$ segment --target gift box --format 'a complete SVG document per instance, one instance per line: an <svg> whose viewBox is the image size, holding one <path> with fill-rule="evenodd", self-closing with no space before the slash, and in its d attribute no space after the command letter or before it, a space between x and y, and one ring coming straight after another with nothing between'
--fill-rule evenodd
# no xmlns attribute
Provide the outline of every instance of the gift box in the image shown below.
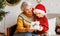
<svg viewBox="0 0 60 36"><path fill-rule="evenodd" d="M39 27L39 22L37 21L33 22L31 22L31 27L29 28L36 30L37 30L41 27Z"/></svg>

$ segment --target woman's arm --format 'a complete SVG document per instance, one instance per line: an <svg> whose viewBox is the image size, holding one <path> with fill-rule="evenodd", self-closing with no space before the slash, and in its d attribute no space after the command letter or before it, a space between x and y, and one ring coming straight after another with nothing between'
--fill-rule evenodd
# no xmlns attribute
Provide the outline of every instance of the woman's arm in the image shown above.
<svg viewBox="0 0 60 36"><path fill-rule="evenodd" d="M27 32L26 29L27 28L24 28L23 20L22 17L18 17L17 22L17 31L20 32Z"/></svg>

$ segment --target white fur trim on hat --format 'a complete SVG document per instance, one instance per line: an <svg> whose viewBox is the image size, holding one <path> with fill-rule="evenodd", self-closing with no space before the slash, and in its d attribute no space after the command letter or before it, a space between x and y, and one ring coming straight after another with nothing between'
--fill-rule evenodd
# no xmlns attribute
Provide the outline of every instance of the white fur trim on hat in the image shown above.
<svg viewBox="0 0 60 36"><path fill-rule="evenodd" d="M34 9L33 13L34 11L34 13L37 12L43 14L41 15L46 15L45 11L38 9Z"/></svg>

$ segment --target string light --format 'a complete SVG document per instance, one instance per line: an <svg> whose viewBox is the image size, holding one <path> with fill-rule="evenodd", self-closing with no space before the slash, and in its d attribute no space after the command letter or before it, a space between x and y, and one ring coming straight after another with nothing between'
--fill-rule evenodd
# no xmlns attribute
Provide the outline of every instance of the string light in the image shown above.
<svg viewBox="0 0 60 36"><path fill-rule="evenodd" d="M34 0L38 3L40 3L42 1L40 0Z"/></svg>

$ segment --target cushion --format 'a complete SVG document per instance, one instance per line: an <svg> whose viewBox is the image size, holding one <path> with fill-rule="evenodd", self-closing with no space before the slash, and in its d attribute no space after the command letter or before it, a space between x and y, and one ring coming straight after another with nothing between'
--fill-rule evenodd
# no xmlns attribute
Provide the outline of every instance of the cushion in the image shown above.
<svg viewBox="0 0 60 36"><path fill-rule="evenodd" d="M55 31L56 23L56 18L50 18L52 19L48 19L49 27L49 29L47 35L52 36L56 35Z"/></svg>

